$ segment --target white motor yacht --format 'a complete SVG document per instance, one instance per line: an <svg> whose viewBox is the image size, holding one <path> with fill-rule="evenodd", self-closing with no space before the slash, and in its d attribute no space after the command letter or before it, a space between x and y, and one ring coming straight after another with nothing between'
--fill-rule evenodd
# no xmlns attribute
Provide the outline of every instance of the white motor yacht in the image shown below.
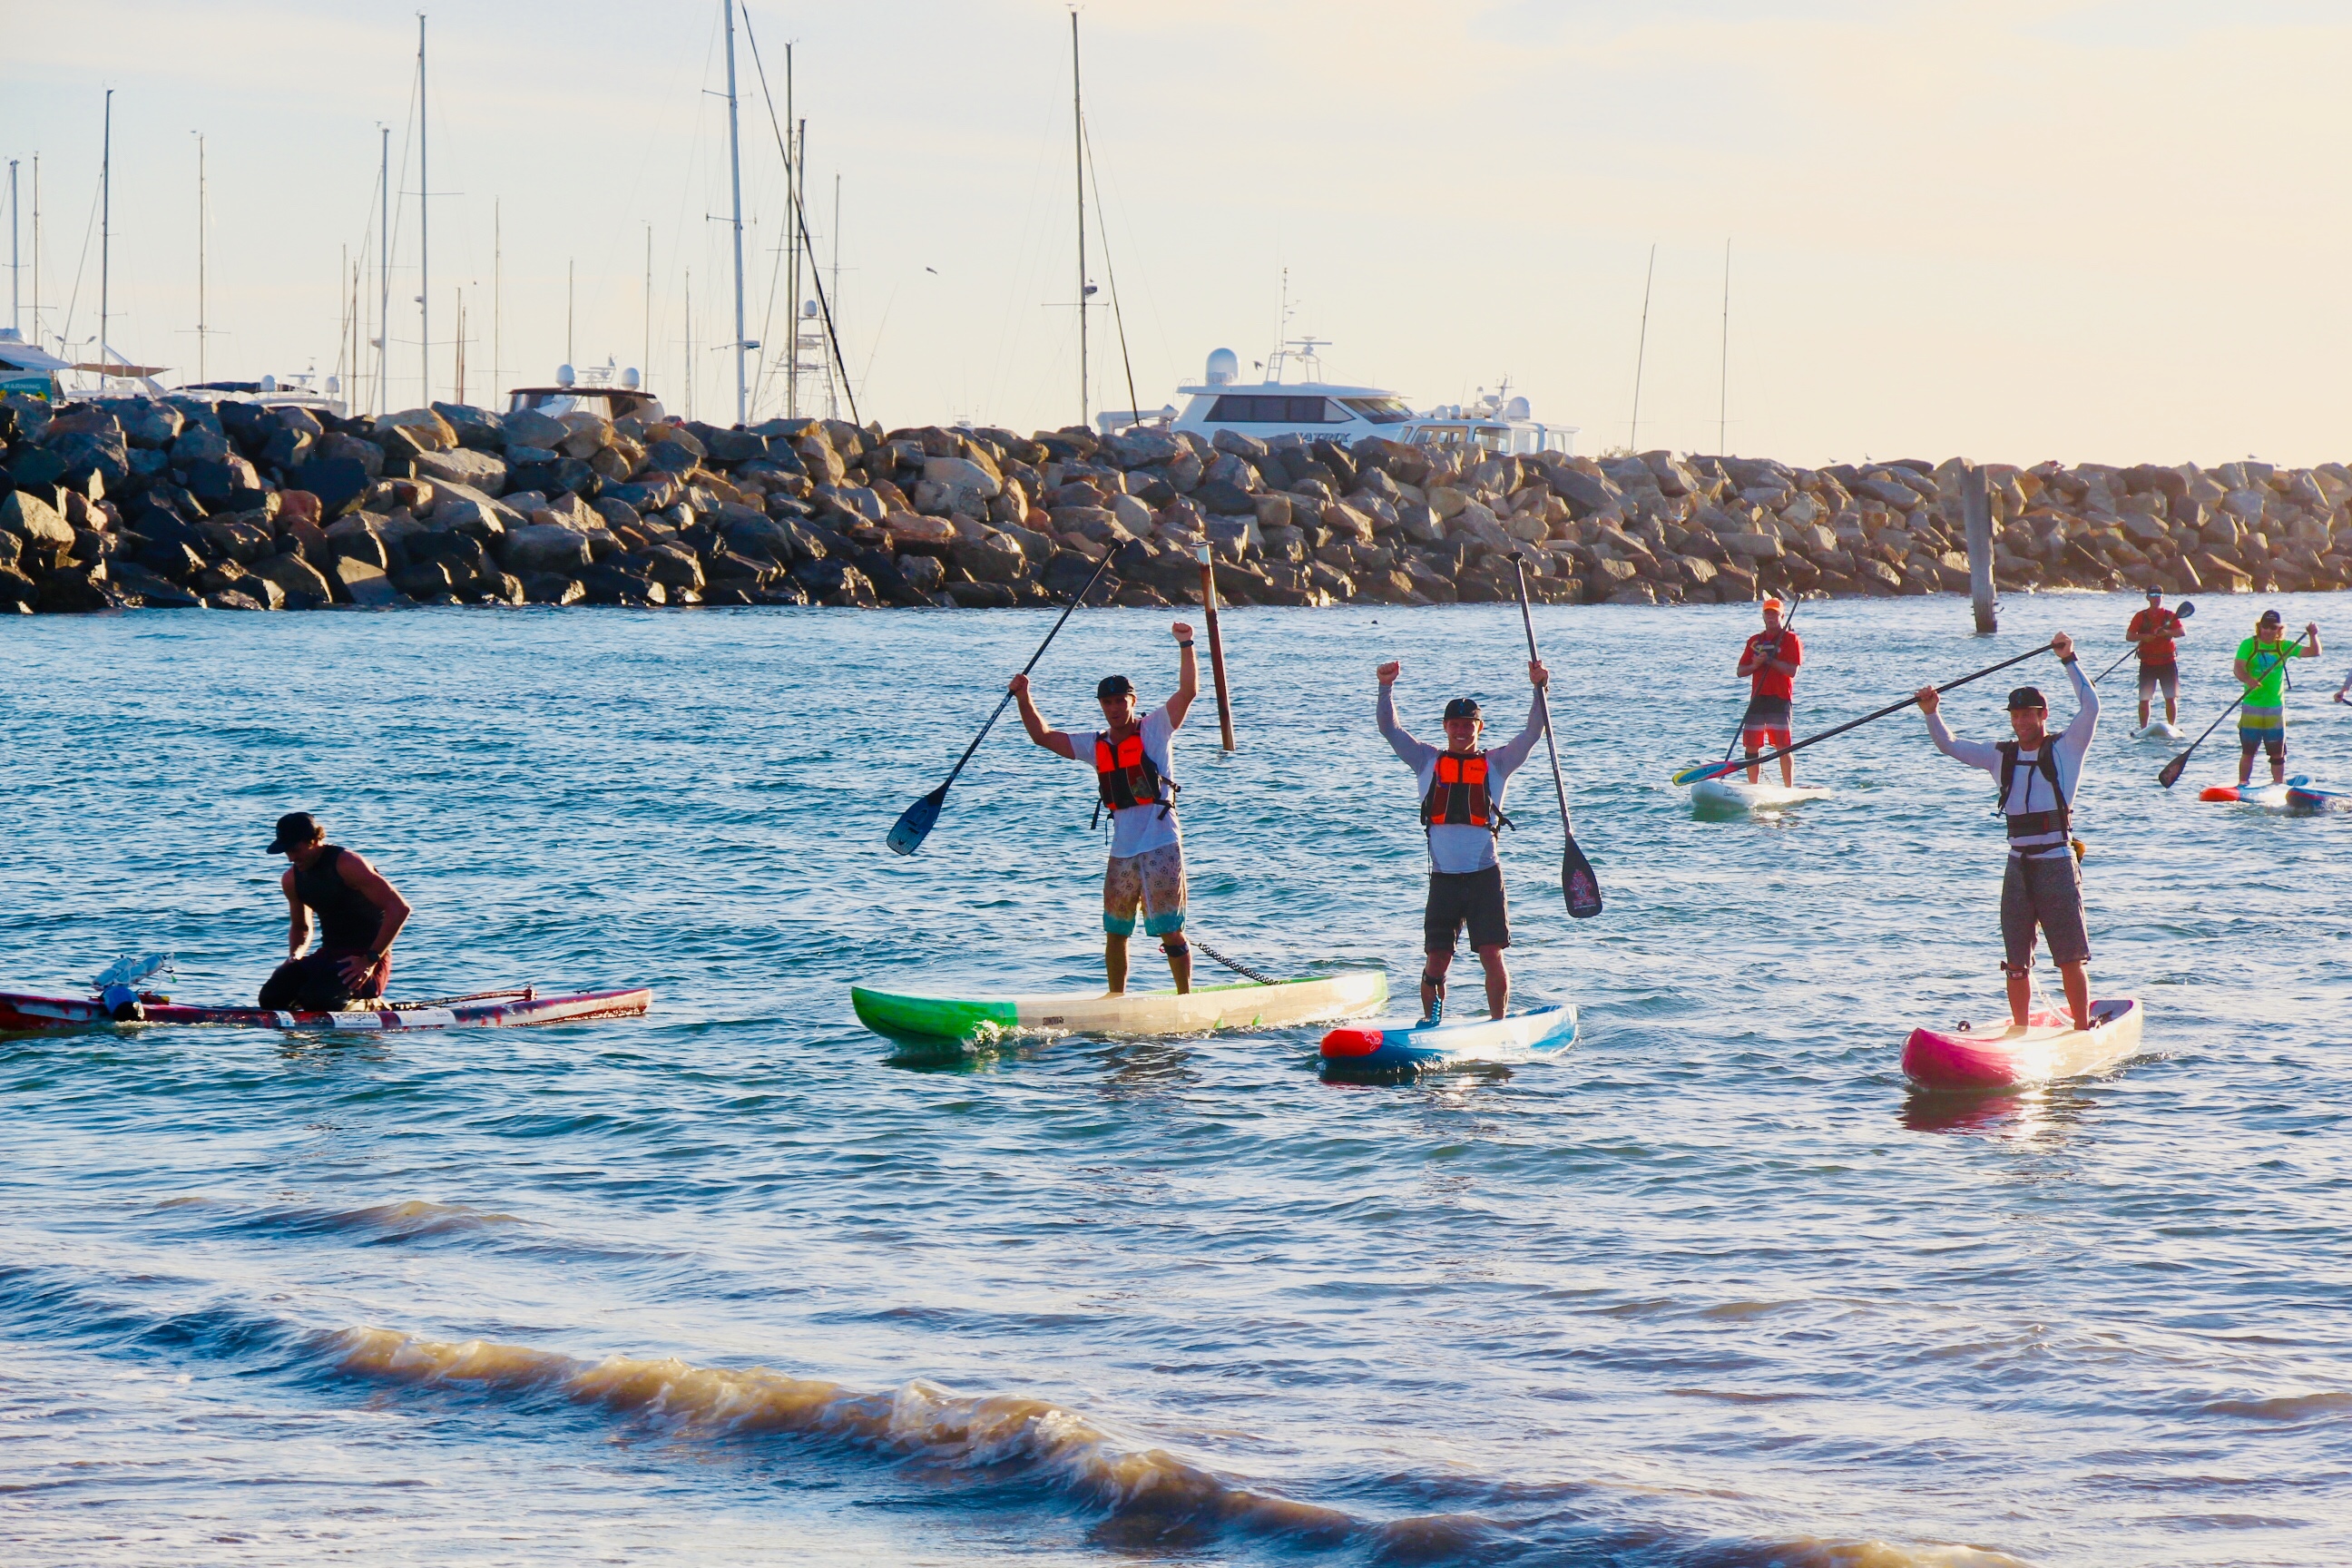
<svg viewBox="0 0 2352 1568"><path fill-rule="evenodd" d="M1345 445L1368 436L1422 446L1474 447L1490 453L1529 456L1544 453L1572 456L1579 427L1536 421L1527 397L1509 395L1508 384L1472 404L1440 406L1417 415L1397 392L1375 386L1323 381L1317 352L1327 341L1307 338L1288 342L1266 362L1265 379L1255 384L1240 383L1238 358L1222 347L1209 354L1202 383L1178 388L1187 400L1180 412L1172 405L1154 413L1107 412L1100 416L1105 433L1139 422L1213 437L1227 429L1266 442L1284 436ZM1305 373L1300 380L1284 379L1295 361Z"/></svg>

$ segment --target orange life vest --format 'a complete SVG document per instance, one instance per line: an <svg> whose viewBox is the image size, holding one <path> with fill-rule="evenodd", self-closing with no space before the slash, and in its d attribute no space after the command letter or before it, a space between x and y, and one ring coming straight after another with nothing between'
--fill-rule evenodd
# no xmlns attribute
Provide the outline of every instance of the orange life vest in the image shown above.
<svg viewBox="0 0 2352 1568"><path fill-rule="evenodd" d="M1145 750L1139 730L1113 745L1104 731L1097 733L1096 758L1100 805L1118 810L1159 803L1163 817L1172 804L1172 781L1165 781Z"/></svg>
<svg viewBox="0 0 2352 1568"><path fill-rule="evenodd" d="M1491 802L1488 787L1488 763L1484 751L1461 755L1448 751L1438 754L1429 792L1422 805L1421 818L1423 826L1444 825L1481 826L1496 833L1509 825L1507 817Z"/></svg>

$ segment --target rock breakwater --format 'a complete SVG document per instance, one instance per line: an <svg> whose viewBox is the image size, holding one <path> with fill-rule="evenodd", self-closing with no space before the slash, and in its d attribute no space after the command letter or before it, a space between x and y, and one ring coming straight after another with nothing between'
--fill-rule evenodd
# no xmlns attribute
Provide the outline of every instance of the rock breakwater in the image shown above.
<svg viewBox="0 0 2352 1568"><path fill-rule="evenodd" d="M1968 591L1958 458L1805 468L1766 459L1651 452L1599 458L1515 457L1367 441L1351 446L1168 433L878 427L802 418L740 428L437 405L372 419L179 397L48 405L0 399L0 611L84 612L142 606L265 610L423 604L791 605L1003 607L1067 601L1109 557L1095 597L1137 606L1197 601L1203 546L1227 602L1298 606L1504 600L1516 595L1511 552L1524 552L1535 596L1552 603L1728 602L1771 593L1891 595ZM1994 515L1996 584L2006 591L2160 585L2174 593L2331 589L2352 585L2352 470L2335 463L2294 469L2249 461L2213 467L1984 464Z"/></svg>

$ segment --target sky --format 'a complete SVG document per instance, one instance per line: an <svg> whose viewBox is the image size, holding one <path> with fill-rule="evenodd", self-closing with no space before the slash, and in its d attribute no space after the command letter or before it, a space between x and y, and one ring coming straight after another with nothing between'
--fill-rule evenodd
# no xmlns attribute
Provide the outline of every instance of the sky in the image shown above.
<svg viewBox="0 0 2352 1568"><path fill-rule="evenodd" d="M1321 338L1326 376L1394 389L1420 408L1509 386L1591 453L1629 444L1824 463L1889 458L2304 463L2347 458L2352 6L2296 0L1906 3L1902 0L1091 0L1077 8L1098 210L1089 191L1089 409L1163 405L1221 345L1252 369L1286 336ZM105 90L114 89L108 336L121 356L214 379L340 374L375 398L380 127L391 128L390 405L422 401L415 7L312 0L0 0L0 159L18 162L14 300L31 327L35 156L40 161L39 329L93 354L100 289L97 213ZM752 0L737 34L748 336L779 347L754 358L755 419L783 412L784 47L793 46L793 116L806 120L806 209L861 418L1053 427L1079 418L1070 7L1045 0ZM559 363L637 366L670 408L725 424L736 411L721 0L427 0L431 395L454 395L460 290L468 401L551 379ZM198 136L204 147L203 339L199 339Z"/></svg>

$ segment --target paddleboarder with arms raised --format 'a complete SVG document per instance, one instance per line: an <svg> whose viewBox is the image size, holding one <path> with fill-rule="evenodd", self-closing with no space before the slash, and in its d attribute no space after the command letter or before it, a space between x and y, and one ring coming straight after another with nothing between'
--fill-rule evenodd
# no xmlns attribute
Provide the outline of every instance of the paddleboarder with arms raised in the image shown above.
<svg viewBox="0 0 2352 1568"><path fill-rule="evenodd" d="M2127 626L2125 640L2136 647L2138 661L2138 729L2148 727L2154 694L2160 686L2164 694L2166 723L2176 724L2179 687L2176 644L2187 635L2183 617L2163 605L2163 590L2152 586L2146 591L2147 607L2135 614Z"/></svg>
<svg viewBox="0 0 2352 1568"><path fill-rule="evenodd" d="M336 1012L352 1001L383 997L391 973L391 948L413 908L364 858L326 841L324 830L312 815L299 812L281 816L268 853L284 855L289 863L280 880L289 909L288 956L260 989L258 1006L274 1011ZM320 929L320 947L306 955L315 910Z"/></svg>
<svg viewBox="0 0 2352 1568"><path fill-rule="evenodd" d="M2286 751L2284 704L2286 659L2320 657L2320 641L2315 623L2307 624L2304 637L2290 644L2283 639L2283 617L2276 609L2265 609L2258 620L2253 635L2241 642L2233 661L2233 673L2246 690L2239 714L2241 753L2237 782L2242 789L2249 783L2257 749L2267 751L2273 784L2284 783Z"/></svg>
<svg viewBox="0 0 2352 1568"><path fill-rule="evenodd" d="M1956 740L1938 713L1939 693L1934 686L1915 694L1936 747L1957 761L1993 774L2001 790L1998 808L2006 816L2009 850L2000 901L2005 976L2012 1022L2020 1030L2028 1026L2032 998L2031 973L2037 926L2060 970L2074 1028L2091 1027L2087 938L2082 907L2080 872L2069 828L2082 765L2101 710L2096 690L2079 668L2071 637L2062 631L2050 639L2079 701L2078 713L2061 734L2049 734L2047 699L2033 686L2012 689L2008 705L2014 740L1990 743Z"/></svg>
<svg viewBox="0 0 2352 1568"><path fill-rule="evenodd" d="M1510 942L1507 898L1496 837L1508 822L1501 807L1508 777L1522 764L1543 732L1543 690L1549 679L1545 665L1531 658L1527 669L1537 694L1523 731L1499 749L1480 750L1485 723L1477 701L1465 696L1451 700L1444 713L1447 744L1443 751L1417 740L1397 723L1391 690L1401 672L1401 660L1378 666L1377 724L1397 754L1416 774L1431 866L1424 921L1426 963L1420 988L1423 1017L1441 1020L1445 978L1465 925L1483 967L1491 1017L1501 1019L1508 1010L1509 977L1504 953Z"/></svg>
<svg viewBox="0 0 2352 1568"><path fill-rule="evenodd" d="M1134 684L1124 674L1104 677L1096 693L1108 728L1086 733L1052 730L1035 705L1027 674L1015 675L1009 683L1025 729L1034 744L1095 769L1100 805L1112 812L1112 839L1103 888L1106 967L1109 994L1124 994L1129 968L1128 946L1140 910L1147 935L1160 938L1179 994L1191 989L1192 956L1183 931L1188 896L1180 823L1175 815L1176 784L1171 767L1172 742L1199 690L1192 626L1180 620L1171 628L1180 651L1180 679L1174 695L1149 714L1139 713Z"/></svg>
<svg viewBox="0 0 2352 1568"><path fill-rule="evenodd" d="M1747 639L1736 673L1752 679L1751 699L1742 722L1742 743L1746 756L1753 760L1768 751L1790 745L1794 677L1802 661L1802 644L1792 628L1783 627L1783 603L1777 597L1766 597L1761 603L1764 630ZM1779 760L1784 787L1793 787L1793 757L1783 754ZM1748 784L1759 782L1760 766L1752 762L1746 771Z"/></svg>

